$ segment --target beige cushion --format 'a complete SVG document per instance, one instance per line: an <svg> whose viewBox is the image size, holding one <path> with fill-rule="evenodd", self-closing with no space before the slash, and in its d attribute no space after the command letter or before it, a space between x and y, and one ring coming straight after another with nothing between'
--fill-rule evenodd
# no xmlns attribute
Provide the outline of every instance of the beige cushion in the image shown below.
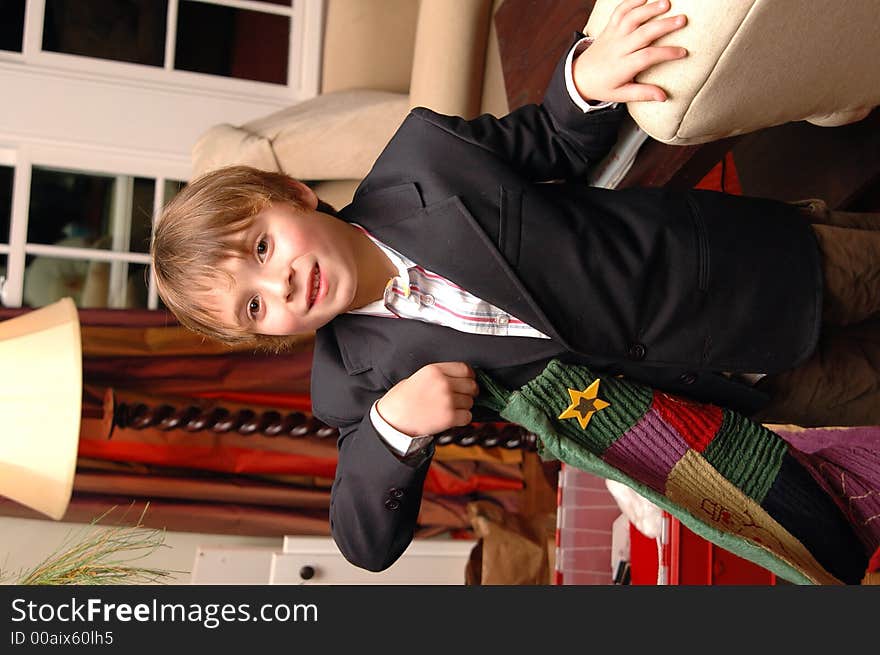
<svg viewBox="0 0 880 655"><path fill-rule="evenodd" d="M197 176L222 166L237 164L250 165L267 170L283 171L299 180L362 179L405 117L409 108L407 95L363 89L357 89L321 95L241 126L219 125L211 128L200 137L192 149L193 175Z"/></svg>
<svg viewBox="0 0 880 655"><path fill-rule="evenodd" d="M482 91L492 0L421 0L417 27L411 80L409 88L411 106L424 106L438 112L472 118L480 113Z"/></svg>
<svg viewBox="0 0 880 655"><path fill-rule="evenodd" d="M333 207L338 210L350 203L360 182L357 178L352 180L333 180L321 181L311 184L311 187L321 200L329 204Z"/></svg>
<svg viewBox="0 0 880 655"><path fill-rule="evenodd" d="M271 142L266 138L258 134L252 134L242 128L227 124L218 124L210 128L200 136L191 150L192 162L192 179L209 172L229 165L245 165L274 172L280 171L280 167L274 155Z"/></svg>
<svg viewBox="0 0 880 655"><path fill-rule="evenodd" d="M685 28L658 41L658 45L671 44L687 47L689 54L685 59L663 63L636 77L639 82L657 84L666 90L669 98L666 102L633 102L627 107L636 123L653 138L671 144L689 144L710 141L792 121L809 120L817 124L837 125L861 118L880 102L880 39L878 35L878 3L873 0L735 0L720 2L699 0L672 0L669 15L685 13L690 21ZM597 0L586 27L587 33L594 36L602 30L619 0Z"/></svg>
<svg viewBox="0 0 880 655"><path fill-rule="evenodd" d="M509 113L509 106L504 78L497 32L494 20L494 15L503 4L504 0L494 0L486 49L486 59L483 77L483 85L481 93L481 100L480 113L487 113L500 117Z"/></svg>
<svg viewBox="0 0 880 655"><path fill-rule="evenodd" d="M321 93L328 93L353 88L366 88L403 93L408 91L412 66L416 23L419 9L419 0L327 0L323 41Z"/></svg>

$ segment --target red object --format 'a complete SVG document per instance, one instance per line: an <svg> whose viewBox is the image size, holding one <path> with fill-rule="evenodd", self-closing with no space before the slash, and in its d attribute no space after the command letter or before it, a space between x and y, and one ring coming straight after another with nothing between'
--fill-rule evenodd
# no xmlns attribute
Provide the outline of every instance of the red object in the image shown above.
<svg viewBox="0 0 880 655"><path fill-rule="evenodd" d="M722 161L715 165L694 188L699 189L722 191L732 194L738 195L742 195L742 189L735 164L732 152L728 151Z"/></svg>
<svg viewBox="0 0 880 655"><path fill-rule="evenodd" d="M641 534L634 526L630 525L631 584L636 585L776 585L776 576L768 570L723 549L695 534L666 512L662 512L666 528L658 539L651 539Z"/></svg>
<svg viewBox="0 0 880 655"><path fill-rule="evenodd" d="M630 522L630 585L656 585L658 581L658 573L659 559L658 540L644 535Z"/></svg>
<svg viewBox="0 0 880 655"><path fill-rule="evenodd" d="M693 403L682 398L674 397L655 389L652 407L657 410L663 420L675 428L689 446L697 452L702 453L715 436L722 425L723 417L723 410L718 405Z"/></svg>
<svg viewBox="0 0 880 655"><path fill-rule="evenodd" d="M879 548L875 551L870 560L867 569L868 572L880 572L880 546Z"/></svg>

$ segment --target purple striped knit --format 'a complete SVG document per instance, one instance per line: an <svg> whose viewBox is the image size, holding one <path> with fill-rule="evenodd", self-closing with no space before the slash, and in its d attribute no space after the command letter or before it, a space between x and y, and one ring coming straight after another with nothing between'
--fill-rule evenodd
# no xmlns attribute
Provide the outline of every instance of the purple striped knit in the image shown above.
<svg viewBox="0 0 880 655"><path fill-rule="evenodd" d="M660 494L665 494L666 481L673 468L689 449L688 445L677 431L663 419L654 408L650 408L638 422L614 442L602 455L603 460L632 478L641 482Z"/></svg>

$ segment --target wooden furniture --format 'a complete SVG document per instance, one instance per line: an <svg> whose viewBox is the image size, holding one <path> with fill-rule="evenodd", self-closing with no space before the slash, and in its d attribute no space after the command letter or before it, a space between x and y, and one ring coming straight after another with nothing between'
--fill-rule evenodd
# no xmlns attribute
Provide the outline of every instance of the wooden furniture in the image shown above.
<svg viewBox="0 0 880 655"><path fill-rule="evenodd" d="M275 411L256 411L246 408L233 411L220 406L204 409L195 405L178 407L167 404L152 406L142 402L136 403L116 402L113 408L113 424L123 428L142 429L153 427L166 431L178 429L190 432L197 432L205 430L221 433L234 431L244 436L259 434L269 437L283 437L325 439L338 437L338 430L303 412L292 411L285 414ZM536 436L519 426L505 423L479 423L451 429L437 435L436 445L454 444L462 447L475 446L520 449L530 452L536 451Z"/></svg>
<svg viewBox="0 0 880 655"><path fill-rule="evenodd" d="M745 194L788 200L812 197L822 197L833 208L867 211L880 209L880 110L876 109L868 117L858 122L837 127L820 127L803 122L793 122L726 139L691 146L667 145L650 138L642 145L632 166L616 188L642 186L690 189L729 152L733 152ZM571 41L573 32L583 30L595 4L595 0L555 0L551 4L540 0L505 0L494 15L502 67L510 109L541 100L556 63Z"/></svg>
<svg viewBox="0 0 880 655"><path fill-rule="evenodd" d="M526 104L541 101L556 64L571 42L573 33L583 29L594 4L594 0L555 0L549 5L541 0L505 0L494 16L509 106L511 110ZM737 138L691 146L671 146L649 139L642 147L632 167L617 188L640 186L680 188L692 188L730 149Z"/></svg>

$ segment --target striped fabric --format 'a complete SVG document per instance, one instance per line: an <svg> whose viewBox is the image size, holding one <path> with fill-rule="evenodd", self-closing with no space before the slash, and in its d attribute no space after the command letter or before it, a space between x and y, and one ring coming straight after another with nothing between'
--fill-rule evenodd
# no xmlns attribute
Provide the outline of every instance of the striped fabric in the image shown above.
<svg viewBox="0 0 880 655"><path fill-rule="evenodd" d="M496 336L517 336L549 339L549 337L499 308L477 297L445 278L425 269L375 238L360 226L355 225L378 246L394 264L398 271L398 275L390 279L385 289L384 298L351 312L392 318L407 318L445 326L463 332Z"/></svg>
<svg viewBox="0 0 880 655"><path fill-rule="evenodd" d="M807 455L796 451L776 433L732 411L679 398L617 377L600 378L599 398L611 405L594 413L585 429L576 420L558 418L571 403L568 389L584 390L597 379L588 368L552 361L540 375L512 394L479 371L481 394L477 402L497 410L502 417L538 434L542 456L553 456L567 464L625 484L681 520L689 528L710 541L777 574L781 578L800 584L858 584L867 580L869 556L880 547L880 534L871 535L853 528L857 517L842 512L829 492L802 462Z"/></svg>

